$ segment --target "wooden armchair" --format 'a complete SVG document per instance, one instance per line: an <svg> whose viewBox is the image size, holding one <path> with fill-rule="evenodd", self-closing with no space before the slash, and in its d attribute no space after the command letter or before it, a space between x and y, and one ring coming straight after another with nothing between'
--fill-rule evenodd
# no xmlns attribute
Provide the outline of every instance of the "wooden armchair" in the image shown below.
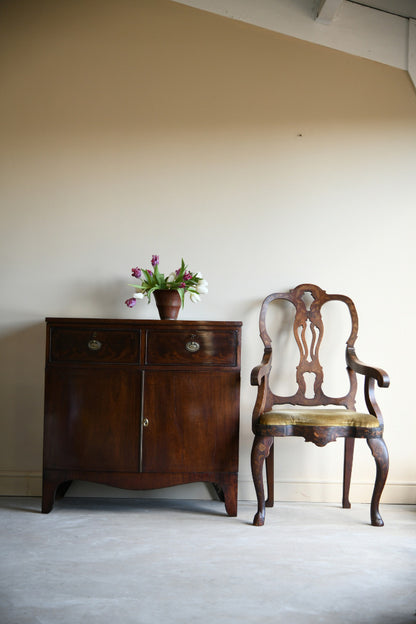
<svg viewBox="0 0 416 624"><path fill-rule="evenodd" d="M253 443L251 460L252 474L258 501L258 510L252 523L261 527L265 522L265 507L272 507L274 503L273 449L275 437L301 436L319 446L323 446L339 437L345 438L343 490L343 508L350 508L349 493L355 437L366 439L376 463L376 478L371 504L371 524L378 527L384 524L379 512L379 503L388 472L388 453L383 437L383 418L374 396L375 381L381 387L389 387L389 376L381 369L366 365L357 358L354 347L358 329L358 319L356 309L351 299L342 295L330 295L314 284L302 284L287 293L275 293L268 296L263 302L260 313L260 336L264 345L264 355L261 364L253 369L251 375L251 384L258 387L257 398L253 412L252 429L255 436ZM266 328L266 313L270 303L279 299L287 300L295 306L294 337L301 356L296 371L297 392L291 396L277 396L270 390L270 375L272 364L272 349L271 340ZM352 328L346 344L346 357L349 391L342 397L327 396L322 389L323 379L323 370L319 360L319 353L324 331L321 309L324 304L333 300L345 303L351 316ZM364 395L368 413L360 413L355 411L355 399L357 388L356 372L364 376ZM265 459L268 497L265 503L263 481L263 468ZM310 374L314 375L313 390L306 381Z"/></svg>

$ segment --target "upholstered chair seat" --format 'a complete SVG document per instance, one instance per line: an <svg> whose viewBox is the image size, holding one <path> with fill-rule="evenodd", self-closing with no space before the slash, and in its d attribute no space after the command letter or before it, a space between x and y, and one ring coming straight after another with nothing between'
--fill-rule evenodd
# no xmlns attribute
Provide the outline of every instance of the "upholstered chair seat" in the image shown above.
<svg viewBox="0 0 416 624"><path fill-rule="evenodd" d="M305 408L290 408L286 409L275 409L263 413L258 420L259 424L273 427L282 426L294 426L298 425L316 427L336 427L367 428L379 428L379 422L376 416L366 413L362 413L344 409L327 409Z"/></svg>

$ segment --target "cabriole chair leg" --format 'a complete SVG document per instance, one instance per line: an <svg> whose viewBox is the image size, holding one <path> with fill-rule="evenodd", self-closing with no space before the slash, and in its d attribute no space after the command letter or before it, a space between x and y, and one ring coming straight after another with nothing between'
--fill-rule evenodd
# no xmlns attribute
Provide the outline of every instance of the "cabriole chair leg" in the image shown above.
<svg viewBox="0 0 416 624"><path fill-rule="evenodd" d="M273 444L273 437L265 437L256 435L253 444L251 456L251 461L252 475L256 493L258 505L258 510L253 521L253 525L258 526L263 526L265 519L265 501L263 481L263 468L265 459L269 454L271 445Z"/></svg>
<svg viewBox="0 0 416 624"><path fill-rule="evenodd" d="M349 498L353 458L355 438L345 438L344 459L343 491L342 506L344 508L351 508L351 504Z"/></svg>
<svg viewBox="0 0 416 624"><path fill-rule="evenodd" d="M379 512L379 501L387 478L389 466L389 458L387 448L383 438L379 437L380 438L368 438L367 442L370 448L376 463L376 479L371 504L371 524L374 526L383 526L384 523Z"/></svg>
<svg viewBox="0 0 416 624"><path fill-rule="evenodd" d="M270 447L269 453L265 460L266 466L267 492L267 498L265 504L266 507L274 507L274 450L275 446L273 437L272 443Z"/></svg>

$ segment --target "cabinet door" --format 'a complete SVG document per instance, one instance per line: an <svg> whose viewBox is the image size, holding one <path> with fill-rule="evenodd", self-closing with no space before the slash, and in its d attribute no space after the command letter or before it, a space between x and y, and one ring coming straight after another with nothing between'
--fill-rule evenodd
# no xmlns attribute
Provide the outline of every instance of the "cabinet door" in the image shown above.
<svg viewBox="0 0 416 624"><path fill-rule="evenodd" d="M238 471L239 402L239 373L234 371L218 372L213 371L201 372L187 371L162 371L145 373L143 447L142 472L173 472Z"/></svg>
<svg viewBox="0 0 416 624"><path fill-rule="evenodd" d="M138 471L139 464L140 404L140 377L138 372L124 368L108 366L80 368L62 366L46 370L45 417L45 466L49 468L97 471Z"/></svg>

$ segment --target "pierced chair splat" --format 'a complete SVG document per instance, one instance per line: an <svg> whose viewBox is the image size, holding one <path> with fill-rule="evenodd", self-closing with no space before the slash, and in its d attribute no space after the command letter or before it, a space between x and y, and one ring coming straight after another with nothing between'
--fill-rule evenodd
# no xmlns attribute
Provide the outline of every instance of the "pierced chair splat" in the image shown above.
<svg viewBox="0 0 416 624"><path fill-rule="evenodd" d="M262 526L265 520L265 507L272 507L274 503L274 441L276 437L300 436L320 447L339 438L344 438L343 508L350 508L349 495L355 438L366 439L376 464L376 476L370 511L372 526L384 526L379 510L379 501L387 478L389 462L387 449L383 437L383 418L375 397L375 382L380 387L389 387L389 376L382 369L366 365L358 359L354 346L358 331L358 318L355 306L349 297L338 294L330 294L313 284L302 284L286 293L274 293L265 298L261 307L259 323L261 339L264 345L264 355L261 363L251 371L251 384L258 387L257 396L252 419L252 428L254 435L251 458L252 474L258 502L258 509L253 521L253 525ZM269 304L277 300L285 300L295 307L293 327L294 336L299 352L299 361L296 371L296 392L290 396L281 396L273 393L270 386L270 376L272 368L272 342L266 327L266 316ZM331 301L339 301L347 306L351 320L351 331L347 341L345 353L349 388L347 393L340 397L327 396L323 390L324 373L318 356L324 334L324 326L321 311L323 305ZM357 412L355 408L357 388L357 373L364 376L364 395L367 412ZM265 502L263 475L264 462L266 466L266 477L268 498ZM310 378L314 382L311 389Z"/></svg>

